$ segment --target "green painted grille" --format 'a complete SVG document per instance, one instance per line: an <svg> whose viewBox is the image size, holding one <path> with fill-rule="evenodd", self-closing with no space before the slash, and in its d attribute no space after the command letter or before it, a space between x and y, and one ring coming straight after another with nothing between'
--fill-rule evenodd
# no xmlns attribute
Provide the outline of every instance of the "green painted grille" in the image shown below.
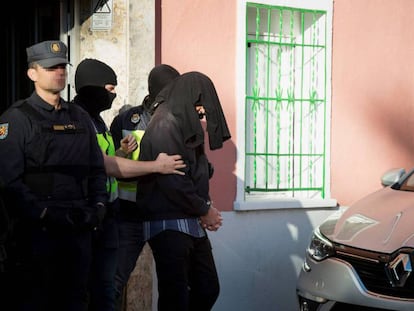
<svg viewBox="0 0 414 311"><path fill-rule="evenodd" d="M251 3L246 3L246 57L245 124L245 191L247 195L271 193L288 198L325 198L326 176L326 131L327 127L326 76L326 47L327 25L326 12Z"/></svg>

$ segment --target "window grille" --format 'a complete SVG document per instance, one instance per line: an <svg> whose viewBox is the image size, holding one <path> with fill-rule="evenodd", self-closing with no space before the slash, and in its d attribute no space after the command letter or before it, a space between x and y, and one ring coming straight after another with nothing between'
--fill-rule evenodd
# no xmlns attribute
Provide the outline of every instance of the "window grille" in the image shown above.
<svg viewBox="0 0 414 311"><path fill-rule="evenodd" d="M245 195L250 197L275 195L279 197L306 199L325 199L327 178L326 174L327 130L327 56L326 50L327 22L326 11L304 9L253 3L246 3L246 73L245 106L245 172L244 187Z"/></svg>

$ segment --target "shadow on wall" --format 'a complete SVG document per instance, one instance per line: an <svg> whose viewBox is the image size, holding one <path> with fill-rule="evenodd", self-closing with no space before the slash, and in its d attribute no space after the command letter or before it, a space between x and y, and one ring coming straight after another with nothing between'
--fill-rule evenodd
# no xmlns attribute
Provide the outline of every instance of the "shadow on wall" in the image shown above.
<svg viewBox="0 0 414 311"><path fill-rule="evenodd" d="M224 219L223 226L216 232L209 232L221 284L221 290L220 295L213 310L218 311L236 310L241 311L264 311L269 310L296 311L299 307L296 296L296 282L305 256L305 252L313 229L337 208L317 208L307 209L303 208L244 211L225 210L220 208ZM210 157L210 161L219 162L218 168L220 177L212 180L213 187L222 193L233 189L228 190L228 183L235 187L237 179L234 173L234 159L218 152L219 156L215 158ZM228 143L227 148L236 154L236 146ZM232 201L234 197L224 198L225 202ZM231 178L222 179L222 175L231 175Z"/></svg>
<svg viewBox="0 0 414 311"><path fill-rule="evenodd" d="M237 151L233 140L233 136L230 140L223 142L223 148L213 151L209 150L208 143L208 136L207 134L205 143L207 156L214 167L214 174L210 181L210 195L216 207L221 211L232 211L234 202L236 197L236 188L237 182L235 172Z"/></svg>
<svg viewBox="0 0 414 311"><path fill-rule="evenodd" d="M289 210L276 210L237 212L223 212L223 226L217 232L209 233L218 270L221 284L221 291L220 296L213 310L218 311L232 310L245 311L281 310L286 311L294 311L298 310L296 294L296 283L303 261L305 253L314 224L308 216L306 210L300 209L293 209ZM324 211L327 215L332 211Z"/></svg>

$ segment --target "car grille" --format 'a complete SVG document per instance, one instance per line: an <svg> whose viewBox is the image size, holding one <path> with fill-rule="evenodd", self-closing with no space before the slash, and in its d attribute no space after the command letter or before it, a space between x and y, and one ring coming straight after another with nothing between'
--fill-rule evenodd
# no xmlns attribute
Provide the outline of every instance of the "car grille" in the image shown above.
<svg viewBox="0 0 414 311"><path fill-rule="evenodd" d="M349 263L354 268L363 284L368 291L376 294L401 298L406 299L414 299L414 270L409 276L403 286L399 287L393 286L387 273L388 264L400 253L390 254L369 253L369 252L342 246L341 251L337 253L336 257ZM405 248L404 253L412 254L414 250L406 250ZM410 255L411 262L414 263L412 255Z"/></svg>

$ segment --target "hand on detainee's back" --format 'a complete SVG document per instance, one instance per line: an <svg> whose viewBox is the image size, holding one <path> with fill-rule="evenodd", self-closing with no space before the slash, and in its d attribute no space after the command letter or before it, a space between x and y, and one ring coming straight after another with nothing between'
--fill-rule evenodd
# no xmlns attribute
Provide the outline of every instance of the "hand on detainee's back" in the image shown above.
<svg viewBox="0 0 414 311"><path fill-rule="evenodd" d="M179 155L169 155L165 153L159 153L155 161L155 165L156 169L157 172L163 174L172 174L185 175L185 173L179 170L186 167L186 165L182 159L183 158Z"/></svg>

